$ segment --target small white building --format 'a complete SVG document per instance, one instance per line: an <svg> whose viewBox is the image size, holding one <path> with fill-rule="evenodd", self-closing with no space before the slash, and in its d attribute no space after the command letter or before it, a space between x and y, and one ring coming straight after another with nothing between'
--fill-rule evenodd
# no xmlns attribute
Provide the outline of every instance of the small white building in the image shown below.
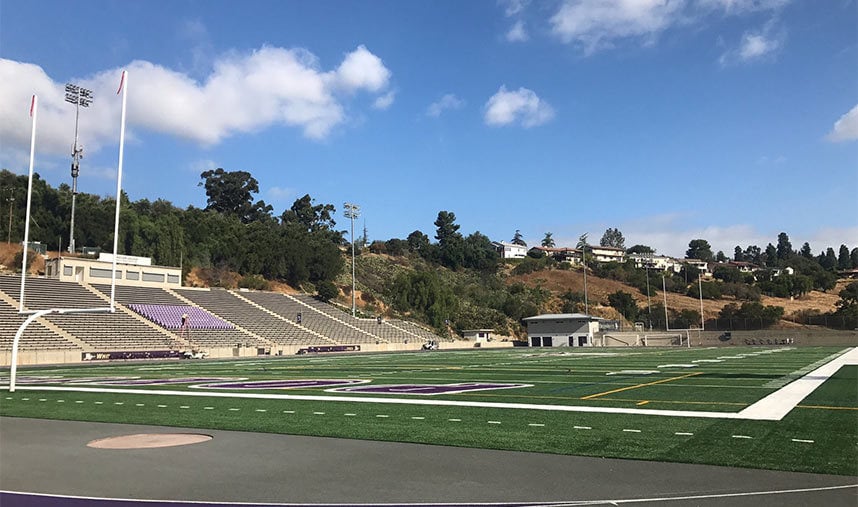
<svg viewBox="0 0 858 507"><path fill-rule="evenodd" d="M572 314L544 314L522 319L526 326L529 346L534 347L578 347L593 346L593 335L599 331L599 318L583 314L576 313Z"/></svg>
<svg viewBox="0 0 858 507"><path fill-rule="evenodd" d="M74 257L59 257L46 260L46 277L66 281L90 284L111 284L113 255L102 252L97 259ZM178 288L182 287L181 280L181 268L177 267L156 266L151 264L151 258L122 255L117 255L116 276L116 285L125 285Z"/></svg>
<svg viewBox="0 0 858 507"><path fill-rule="evenodd" d="M527 248L526 246L502 242L491 242L502 259L513 259L524 258L527 253Z"/></svg>
<svg viewBox="0 0 858 507"><path fill-rule="evenodd" d="M464 340L472 340L478 343L491 341L493 340L492 333L494 333L494 329L476 329L472 330L463 330L462 333Z"/></svg>

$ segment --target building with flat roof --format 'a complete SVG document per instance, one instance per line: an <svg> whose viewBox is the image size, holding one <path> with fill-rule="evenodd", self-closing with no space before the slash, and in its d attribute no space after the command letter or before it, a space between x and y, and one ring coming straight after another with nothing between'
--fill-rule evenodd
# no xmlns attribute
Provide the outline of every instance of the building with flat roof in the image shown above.
<svg viewBox="0 0 858 507"><path fill-rule="evenodd" d="M593 346L593 337L599 330L599 318L585 314L574 313L570 314L544 314L522 319L527 328L528 344L532 347L576 347Z"/></svg>
<svg viewBox="0 0 858 507"><path fill-rule="evenodd" d="M116 274L116 284L153 287L181 288L182 284L181 268L151 265L151 258L122 255L117 255ZM46 260L45 277L66 281L90 284L99 283L110 283L112 278L112 254L101 253L97 259L77 257L57 257Z"/></svg>

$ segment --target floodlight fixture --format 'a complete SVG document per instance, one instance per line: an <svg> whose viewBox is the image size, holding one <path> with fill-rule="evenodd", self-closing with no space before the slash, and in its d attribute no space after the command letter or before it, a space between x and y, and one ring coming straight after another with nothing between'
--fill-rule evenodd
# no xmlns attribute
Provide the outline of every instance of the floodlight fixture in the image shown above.
<svg viewBox="0 0 858 507"><path fill-rule="evenodd" d="M355 250L354 227L354 220L360 216L360 206L355 204L346 202L343 206L344 208L344 215L351 220L351 236L352 258L352 314L354 318L356 315L356 297L355 292L356 288L355 283Z"/></svg>
<svg viewBox="0 0 858 507"><path fill-rule="evenodd" d="M72 203L70 225L70 238L68 251L73 254L75 250L74 220L77 190L77 179L79 175L79 164L80 160L83 156L83 147L78 145L79 121L79 115L80 107L89 107L93 99L93 94L92 90L86 89L74 84L68 83L65 88L65 101L74 104L76 108L75 121L75 135L72 155L71 174L73 182L72 185Z"/></svg>

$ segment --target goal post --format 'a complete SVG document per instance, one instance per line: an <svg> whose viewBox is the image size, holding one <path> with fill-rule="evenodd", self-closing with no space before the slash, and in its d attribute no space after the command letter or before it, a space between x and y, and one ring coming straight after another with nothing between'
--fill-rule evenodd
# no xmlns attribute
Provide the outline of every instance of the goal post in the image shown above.
<svg viewBox="0 0 858 507"><path fill-rule="evenodd" d="M128 72L123 69L118 93L123 92L121 112L115 212L112 273L110 298L108 307L93 308L52 308L37 310L25 310L25 296L27 256L29 241L29 225L31 217L32 189L38 107L38 96L33 94L29 111L32 119L26 212L19 300L19 315L28 315L17 331L13 341L11 359L9 392L14 392L17 369L17 359L20 339L28 326L38 318L54 313L59 314L90 313L115 313L116 266L121 200L121 189L123 161L128 81Z"/></svg>

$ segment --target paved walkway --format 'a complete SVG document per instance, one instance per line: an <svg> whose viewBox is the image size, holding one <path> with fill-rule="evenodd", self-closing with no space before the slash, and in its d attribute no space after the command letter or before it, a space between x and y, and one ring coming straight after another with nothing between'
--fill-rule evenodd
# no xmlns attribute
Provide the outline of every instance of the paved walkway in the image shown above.
<svg viewBox="0 0 858 507"><path fill-rule="evenodd" d="M55 506L126 506L134 503L92 501L92 497L168 501L154 505L187 505L180 502L244 502L248 504L467 504L471 503L592 505L630 503L648 505L750 506L754 507L816 505L855 507L858 502L858 478L720 467L485 450L397 443L207 430L212 441L179 447L127 450L92 449L85 445L95 439L141 433L173 433L184 430L160 427L15 418L0 418L0 485L2 505ZM80 497L67 499L9 495L9 491Z"/></svg>

